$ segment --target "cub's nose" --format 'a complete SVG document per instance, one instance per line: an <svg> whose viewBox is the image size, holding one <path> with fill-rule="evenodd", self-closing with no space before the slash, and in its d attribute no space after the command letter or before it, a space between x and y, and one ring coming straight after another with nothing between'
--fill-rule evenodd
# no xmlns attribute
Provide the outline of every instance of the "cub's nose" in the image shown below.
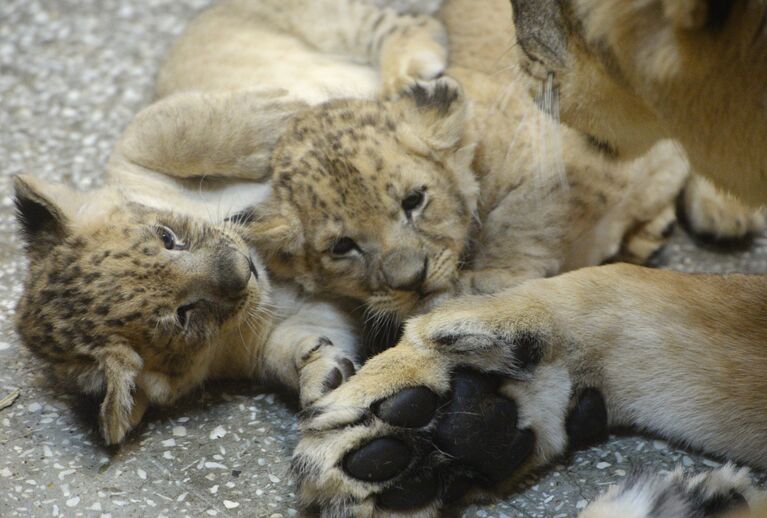
<svg viewBox="0 0 767 518"><path fill-rule="evenodd" d="M252 274L255 269L249 257L241 252L230 247L223 247L217 251L213 262L214 268L214 277L216 286L223 297L236 297L246 290L249 281Z"/></svg>
<svg viewBox="0 0 767 518"><path fill-rule="evenodd" d="M386 254L383 259L381 265L383 277L388 287L396 290L407 291L418 291L422 286L427 276L428 264L428 258L424 252L410 249L396 249Z"/></svg>

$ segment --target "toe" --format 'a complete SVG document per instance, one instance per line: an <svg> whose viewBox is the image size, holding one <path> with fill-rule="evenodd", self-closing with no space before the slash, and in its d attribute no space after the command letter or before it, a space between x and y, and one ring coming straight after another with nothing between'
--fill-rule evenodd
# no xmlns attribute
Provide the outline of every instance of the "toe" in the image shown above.
<svg viewBox="0 0 767 518"><path fill-rule="evenodd" d="M372 441L346 455L343 463L345 471L354 478L371 482L379 482L391 479L402 472L409 465L412 456L409 448L403 442L391 437L383 437Z"/></svg>
<svg viewBox="0 0 767 518"><path fill-rule="evenodd" d="M606 441L608 437L607 413L605 401L600 392L593 388L587 388L582 391L575 405L571 410L566 421L566 430L568 435L570 448L577 450Z"/></svg>
<svg viewBox="0 0 767 518"><path fill-rule="evenodd" d="M343 376L341 372L338 368L333 368L326 376L323 382L323 394L340 386L343 381Z"/></svg>
<svg viewBox="0 0 767 518"><path fill-rule="evenodd" d="M343 375L343 379L346 380L352 376L357 371L354 365L349 359L345 358L340 361L339 366L341 370Z"/></svg>
<svg viewBox="0 0 767 518"><path fill-rule="evenodd" d="M394 426L409 428L419 428L427 425L432 419L436 411L439 399L437 395L428 388L421 386L403 390L385 399L374 405L373 411L377 417Z"/></svg>

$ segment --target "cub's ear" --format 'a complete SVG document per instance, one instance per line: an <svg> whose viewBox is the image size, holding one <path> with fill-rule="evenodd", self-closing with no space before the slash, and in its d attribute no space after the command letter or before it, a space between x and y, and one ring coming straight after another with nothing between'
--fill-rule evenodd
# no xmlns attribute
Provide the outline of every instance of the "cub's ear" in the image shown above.
<svg viewBox="0 0 767 518"><path fill-rule="evenodd" d="M443 77L432 81L415 83L403 92L400 97L393 101L399 112L400 119L406 122L398 129L398 135L403 144L413 151L424 155L454 149L460 145L465 132L469 109L467 101L459 84L451 78Z"/></svg>
<svg viewBox="0 0 767 518"><path fill-rule="evenodd" d="M65 239L70 232L71 214L68 203L76 197L77 193L64 185L51 183L29 176L16 176L14 179L16 218L19 223L28 254L41 256Z"/></svg>
<svg viewBox="0 0 767 518"><path fill-rule="evenodd" d="M283 259L301 253L304 244L303 227L302 223L292 206L288 203L274 199L270 199L260 204L250 207L227 219L226 220L239 226L241 234L246 241L251 244L270 262L273 256L277 256Z"/></svg>

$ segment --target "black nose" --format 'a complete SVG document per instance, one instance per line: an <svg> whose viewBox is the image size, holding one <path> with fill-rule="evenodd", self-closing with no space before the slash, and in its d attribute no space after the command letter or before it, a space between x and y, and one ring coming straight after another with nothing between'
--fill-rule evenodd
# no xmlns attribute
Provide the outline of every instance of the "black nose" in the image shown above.
<svg viewBox="0 0 767 518"><path fill-rule="evenodd" d="M385 282L392 289L404 291L419 291L426 279L428 268L428 257L422 252L405 249L399 249L391 252L385 255L382 261L382 271Z"/></svg>
<svg viewBox="0 0 767 518"><path fill-rule="evenodd" d="M233 297L242 293L247 287L250 277L253 272L254 266L250 258L238 251L228 247L225 247L218 251L216 258L213 264L214 268L214 276L218 290L220 290L222 296L227 297Z"/></svg>

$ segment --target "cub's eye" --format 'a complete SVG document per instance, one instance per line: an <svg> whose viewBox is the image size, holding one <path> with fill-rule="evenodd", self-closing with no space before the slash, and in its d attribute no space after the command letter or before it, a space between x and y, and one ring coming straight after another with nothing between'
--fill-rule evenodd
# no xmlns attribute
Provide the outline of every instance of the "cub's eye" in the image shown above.
<svg viewBox="0 0 767 518"><path fill-rule="evenodd" d="M179 250L184 248L184 244L180 242L178 238L175 234L171 229L167 227L162 225L158 225L156 230L159 238L163 243L164 247L169 250Z"/></svg>
<svg viewBox="0 0 767 518"><path fill-rule="evenodd" d="M338 256L342 256L347 254L354 250L359 250L357 243L352 239L348 237L341 237L335 241L330 250L331 254Z"/></svg>
<svg viewBox="0 0 767 518"><path fill-rule="evenodd" d="M413 192L403 199L401 205L404 211L409 215L413 211L421 207L425 199L425 187L420 189Z"/></svg>

